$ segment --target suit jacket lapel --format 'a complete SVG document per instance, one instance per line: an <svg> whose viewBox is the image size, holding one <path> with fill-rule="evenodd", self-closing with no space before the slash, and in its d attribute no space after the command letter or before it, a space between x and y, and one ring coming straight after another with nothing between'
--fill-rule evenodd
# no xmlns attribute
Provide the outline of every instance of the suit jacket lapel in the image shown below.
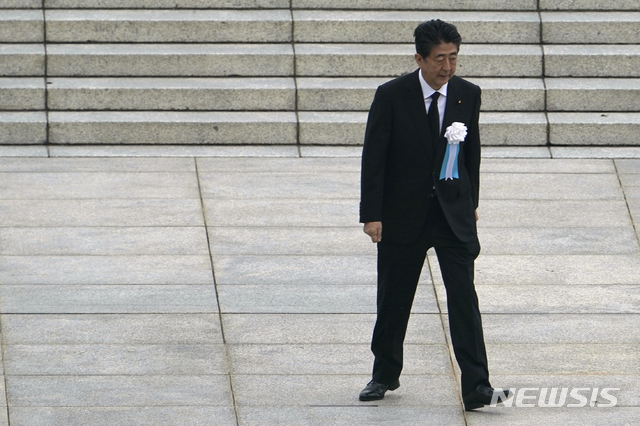
<svg viewBox="0 0 640 426"><path fill-rule="evenodd" d="M418 75L419 69L407 76L405 87L407 90L407 107L421 140L425 153L431 161L434 153L433 152L429 138L429 134L430 134L423 94Z"/></svg>

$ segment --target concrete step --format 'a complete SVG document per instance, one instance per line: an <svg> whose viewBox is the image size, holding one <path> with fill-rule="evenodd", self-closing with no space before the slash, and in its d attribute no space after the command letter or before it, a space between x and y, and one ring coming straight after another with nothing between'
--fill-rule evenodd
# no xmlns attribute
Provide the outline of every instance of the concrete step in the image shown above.
<svg viewBox="0 0 640 426"><path fill-rule="evenodd" d="M640 145L640 113L549 113L548 117L550 125L550 141L552 145Z"/></svg>
<svg viewBox="0 0 640 426"><path fill-rule="evenodd" d="M547 45L543 46L545 58L545 75L551 77L640 77L640 45Z"/></svg>
<svg viewBox="0 0 640 426"><path fill-rule="evenodd" d="M212 43L235 42L290 42L292 30L291 13L287 10L47 10L46 14L48 42L134 42L201 42Z"/></svg>
<svg viewBox="0 0 640 426"><path fill-rule="evenodd" d="M44 39L44 23L42 11L36 10L4 10L0 12L0 42L5 43L25 43L42 42Z"/></svg>
<svg viewBox="0 0 640 426"><path fill-rule="evenodd" d="M388 78L339 78L318 78L308 77L296 79L297 91L297 105L299 110L304 111L368 111L372 101L376 88L380 85L389 80Z"/></svg>
<svg viewBox="0 0 640 426"><path fill-rule="evenodd" d="M46 9L209 9L213 8L220 9L288 9L290 6L290 0L177 0L24 0L32 3L44 1ZM23 0L0 0L0 5L2 1L18 2ZM42 7L40 2L38 7Z"/></svg>
<svg viewBox="0 0 640 426"><path fill-rule="evenodd" d="M297 127L295 112L113 112L49 112L49 131L50 143L59 144L227 144L241 145L262 144L295 144L297 140Z"/></svg>
<svg viewBox="0 0 640 426"><path fill-rule="evenodd" d="M44 78L0 78L0 111L23 110L45 110L45 83Z"/></svg>
<svg viewBox="0 0 640 426"><path fill-rule="evenodd" d="M528 146L547 145L548 126L546 117L543 112L512 113L498 112L482 113L480 117L480 131L482 144L488 146Z"/></svg>
<svg viewBox="0 0 640 426"><path fill-rule="evenodd" d="M387 78L297 78L298 98L298 109L304 111L368 111L377 87L389 79ZM472 78L471 81L482 87L483 91L482 111L544 111L545 95L543 79L516 78Z"/></svg>
<svg viewBox="0 0 640 426"><path fill-rule="evenodd" d="M48 102L50 110L227 110L231 111L244 110L295 110L295 83L293 78L130 78L50 78L48 87Z"/></svg>
<svg viewBox="0 0 640 426"><path fill-rule="evenodd" d="M298 124L295 113L291 112L49 112L50 143L59 144L229 144L238 145L261 144L295 144ZM548 123L544 113L501 113L481 113L480 126L482 142L484 146L531 146L547 144L547 128L551 145L640 145L640 113L548 113ZM358 145L362 143L367 112L299 112L299 143L306 145ZM43 144L46 137L46 114L42 112L1 112L0 117L0 144Z"/></svg>
<svg viewBox="0 0 640 426"><path fill-rule="evenodd" d="M0 76L44 76L45 62L44 46L41 44L0 44Z"/></svg>
<svg viewBox="0 0 640 426"><path fill-rule="evenodd" d="M152 9L156 8L183 9L203 9L215 7L221 9L239 8L256 9L262 8L285 9L292 7L296 9L343 9L396 10L495 10L518 11L526 10L533 11L537 10L537 0L457 0L453 2L446 0L432 0L428 2L421 0L397 0L391 3L387 0L352 0L345 5L345 1L339 0L216 0L213 5L211 0L23 0L30 4L39 4L32 7L41 7L40 1L44 1L46 8L51 9L55 8L62 9L70 8L91 9ZM0 0L0 5L4 3L18 5L22 0ZM6 7L30 7L32 6L17 6ZM613 0L620 3L625 0ZM567 4L569 0L562 0Z"/></svg>
<svg viewBox="0 0 640 426"><path fill-rule="evenodd" d="M545 107L545 91L543 79L525 78L469 78L469 80L482 88L482 100L481 111L492 112L490 111L521 112L535 112L544 111Z"/></svg>
<svg viewBox="0 0 640 426"><path fill-rule="evenodd" d="M363 141L367 117L367 112L299 112L299 132L300 144L307 145L362 145Z"/></svg>
<svg viewBox="0 0 640 426"><path fill-rule="evenodd" d="M289 44L271 44L265 45L243 44L49 44L48 48L48 75L53 76L293 76L293 50ZM301 76L394 76L413 71L416 66L413 58L414 46L401 44L299 44L295 46L297 74ZM540 47L536 45L466 45L461 49L464 56L459 62L458 73L462 75L485 76L540 76L542 71Z"/></svg>
<svg viewBox="0 0 640 426"><path fill-rule="evenodd" d="M0 8L42 8L42 1L47 9L165 9L205 9L214 7L221 9L286 9L291 6L295 9L346 9L344 1L338 0L291 0L291 5L289 0L217 0L212 7L211 0L0 0ZM420 0L397 0L391 6L388 0L354 0L348 3L348 9L371 10L432 10L436 11L459 10L536 11L538 0L458 0L454 2L447 0L434 0L427 2ZM601 10L638 10L638 5L628 0L611 0L604 2L600 0L540 0L540 10L580 10L584 11Z"/></svg>
<svg viewBox="0 0 640 426"><path fill-rule="evenodd" d="M366 125L367 113L363 112L299 112L300 143L306 145L357 145L362 144ZM541 145L547 145L547 121L544 113L482 113L480 119L481 138L483 145L518 145L522 146Z"/></svg>
<svg viewBox="0 0 640 426"><path fill-rule="evenodd" d="M552 111L576 111L631 112L640 112L640 79L616 79L610 78L606 79L598 78L583 79L575 78L550 78L545 80L547 91L547 110Z"/></svg>
<svg viewBox="0 0 640 426"><path fill-rule="evenodd" d="M291 78L50 78L47 86L49 109L54 110L264 110L294 110L296 87L298 95L298 109L302 111L368 111L377 87L389 78L299 78L296 82ZM509 79L475 78L470 80L483 88L483 111L544 111L544 85L542 79ZM40 79L0 79L0 90L34 89L33 85L38 84L39 91L44 92L44 82ZM0 107L5 104L1 99L18 99L17 93L10 98L7 91L7 97L0 96ZM39 107L23 107L15 109L43 109ZM580 93L580 86L575 90Z"/></svg>
<svg viewBox="0 0 640 426"><path fill-rule="evenodd" d="M50 10L46 11L47 28L47 40L53 42L286 42L291 40L291 13L287 10ZM412 30L423 18L416 18L415 12L379 11L295 11L293 16L295 23L295 40L301 42L387 42L412 43ZM436 14L441 18L457 25L467 43L538 43L540 39L538 14L533 12L428 12Z"/></svg>
<svg viewBox="0 0 640 426"><path fill-rule="evenodd" d="M414 60L415 46L410 44L295 44L296 70L298 76L351 76L355 77L384 76L396 76L413 71L418 67ZM542 75L542 55L540 45L488 45L468 44L461 47L461 55L458 61L457 74L461 76L488 77L538 77Z"/></svg>
<svg viewBox="0 0 640 426"><path fill-rule="evenodd" d="M302 10L293 12L295 27L294 39L298 42L323 43L328 42L353 43L413 43L413 31L418 24L426 19L426 15L431 15L456 25L466 43L540 43L540 24L538 14L534 12L441 12L427 11L423 13L390 11L329 11Z"/></svg>
<svg viewBox="0 0 640 426"><path fill-rule="evenodd" d="M439 11L454 10L477 10L532 11L537 10L537 0L458 0L454 2L447 0L434 0L427 2L420 0L396 0L391 6L388 0L354 0L348 3L348 9L391 10L435 10ZM28 8L41 9L43 1L47 9L198 9L212 8L211 0L0 0L0 8ZM345 9L345 3L341 0L290 0L273 0L216 0L214 7L222 9L236 8L241 9L286 9L291 6L295 9ZM604 2L600 0L540 0L540 10L638 10L638 5L632 1L626 0L611 0Z"/></svg>
<svg viewBox="0 0 640 426"><path fill-rule="evenodd" d="M387 78L300 78L295 82L290 78L51 78L47 86L49 108L53 110L270 110L294 110L296 86L298 95L298 109L302 111L368 111L377 87L388 80ZM640 79L581 79L561 78L539 79L485 78L473 78L469 80L483 88L482 111L544 111L546 83L547 109L551 111L603 111L640 112ZM0 110L44 110L44 80L40 78L0 78Z"/></svg>
<svg viewBox="0 0 640 426"><path fill-rule="evenodd" d="M640 12L545 12L540 14L542 19L542 37L543 43L556 44L636 44L640 43ZM640 9L640 3L637 8Z"/></svg>
<svg viewBox="0 0 640 426"><path fill-rule="evenodd" d="M0 111L0 144L42 144L46 142L47 132L47 120L45 111L37 112L8 112Z"/></svg>
<svg viewBox="0 0 640 426"><path fill-rule="evenodd" d="M70 144L295 144L295 117L292 113L101 113L50 112L51 143ZM299 117L300 143L306 145L362 145L367 112L300 112ZM482 115L481 130L484 145L544 145L546 141L546 121L543 114L489 114ZM218 126L220 130L214 130L213 126Z"/></svg>
<svg viewBox="0 0 640 426"><path fill-rule="evenodd" d="M631 0L609 0L605 1L599 0L540 0L540 10L568 10L583 11L606 10L614 11L619 10L639 10L638 2Z"/></svg>
<svg viewBox="0 0 640 426"><path fill-rule="evenodd" d="M348 2L348 7L345 7L345 2L342 0L292 0L292 8L297 9L358 9L381 10L503 10L507 11L514 10L518 11L523 10L537 10L537 0L458 0L454 1L446 0L432 0L428 1L420 0L398 0L391 2L388 0L352 0ZM426 16L423 20L430 19Z"/></svg>
<svg viewBox="0 0 640 426"><path fill-rule="evenodd" d="M42 0L0 0L0 9L5 8L33 9L42 9Z"/></svg>
<svg viewBox="0 0 640 426"><path fill-rule="evenodd" d="M269 44L265 45L247 44L76 44L49 44L48 48L48 75L68 77L73 76L228 76L293 76L293 51L290 44Z"/></svg>

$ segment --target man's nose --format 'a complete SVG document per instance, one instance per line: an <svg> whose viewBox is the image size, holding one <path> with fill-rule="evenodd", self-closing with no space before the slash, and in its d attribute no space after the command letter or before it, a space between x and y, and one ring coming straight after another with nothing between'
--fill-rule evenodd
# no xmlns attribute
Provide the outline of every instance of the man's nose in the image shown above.
<svg viewBox="0 0 640 426"><path fill-rule="evenodd" d="M442 66L442 69L446 71L450 70L451 66L449 59L445 59Z"/></svg>

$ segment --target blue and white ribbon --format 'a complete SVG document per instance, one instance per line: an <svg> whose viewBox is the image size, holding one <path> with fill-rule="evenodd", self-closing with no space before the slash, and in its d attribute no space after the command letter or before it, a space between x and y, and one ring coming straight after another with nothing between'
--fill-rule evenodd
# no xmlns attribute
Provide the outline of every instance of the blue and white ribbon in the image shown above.
<svg viewBox="0 0 640 426"><path fill-rule="evenodd" d="M460 142L463 142L467 134L467 129L463 122L454 122L447 128L444 136L447 138L448 142L446 151L441 169L440 180L448 180L459 179L458 168L458 158L460 146Z"/></svg>
<svg viewBox="0 0 640 426"><path fill-rule="evenodd" d="M458 162L459 144L454 144L448 143L440 175L440 180L445 179L446 180L459 178L458 171Z"/></svg>

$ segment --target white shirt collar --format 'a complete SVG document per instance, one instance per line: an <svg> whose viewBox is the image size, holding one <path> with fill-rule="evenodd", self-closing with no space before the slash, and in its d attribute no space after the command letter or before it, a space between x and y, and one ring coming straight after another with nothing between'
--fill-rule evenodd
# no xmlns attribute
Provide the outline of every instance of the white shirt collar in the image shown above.
<svg viewBox="0 0 640 426"><path fill-rule="evenodd" d="M434 92L437 91L431 88L425 80L422 74L421 70L419 70L418 73L424 99L430 98ZM447 96L448 83L447 81L438 91L442 96Z"/></svg>

